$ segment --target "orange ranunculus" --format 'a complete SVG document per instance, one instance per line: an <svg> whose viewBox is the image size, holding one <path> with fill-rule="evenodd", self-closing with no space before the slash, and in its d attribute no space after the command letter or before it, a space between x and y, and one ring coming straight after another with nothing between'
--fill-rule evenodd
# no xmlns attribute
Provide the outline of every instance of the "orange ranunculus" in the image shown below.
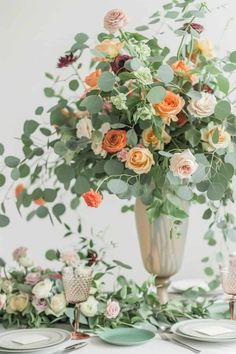
<svg viewBox="0 0 236 354"><path fill-rule="evenodd" d="M112 129L108 131L104 137L102 144L102 149L110 153L115 153L122 150L127 144L127 135L125 130L116 130Z"/></svg>
<svg viewBox="0 0 236 354"><path fill-rule="evenodd" d="M22 193L25 189L24 185L22 184L18 184L15 188L15 195L17 199L19 198Z"/></svg>
<svg viewBox="0 0 236 354"><path fill-rule="evenodd" d="M172 64L172 68L177 74L181 74L184 75L189 78L189 80L193 82L196 78L196 75L191 74L191 69L183 60L179 60Z"/></svg>
<svg viewBox="0 0 236 354"><path fill-rule="evenodd" d="M42 198L37 198L39 199L35 199L34 202L35 204L41 206L45 204L45 200Z"/></svg>
<svg viewBox="0 0 236 354"><path fill-rule="evenodd" d="M99 69L96 70L87 76L86 75L85 82L86 84L92 88L96 87L98 83L98 80L101 74L101 70Z"/></svg>
<svg viewBox="0 0 236 354"><path fill-rule="evenodd" d="M123 46L123 43L114 39L108 40L110 39L105 39L95 47L96 50L103 53L107 56L112 59L119 55L120 52ZM102 59L101 57L100 59Z"/></svg>
<svg viewBox="0 0 236 354"><path fill-rule="evenodd" d="M97 192L92 189L89 189L91 190L87 192L82 195L83 198L88 206L96 208L101 204L102 200L102 195L98 192Z"/></svg>
<svg viewBox="0 0 236 354"><path fill-rule="evenodd" d="M184 99L181 96L170 91L166 91L166 95L163 101L157 104L153 104L156 114L158 115L162 118L165 123L165 124L170 125L171 119L172 121L176 121L178 120L177 115L182 109L185 103Z"/></svg>

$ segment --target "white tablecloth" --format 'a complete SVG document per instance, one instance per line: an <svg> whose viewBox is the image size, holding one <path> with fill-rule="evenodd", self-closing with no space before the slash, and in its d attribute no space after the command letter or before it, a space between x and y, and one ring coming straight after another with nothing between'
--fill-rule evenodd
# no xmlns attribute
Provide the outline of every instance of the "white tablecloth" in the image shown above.
<svg viewBox="0 0 236 354"><path fill-rule="evenodd" d="M161 340L157 333L156 337L151 341L143 345L138 346L122 347L115 346L107 344L103 342L97 337L93 337L88 340L88 344L87 346L68 353L77 354L142 354L190 354L191 351L166 341ZM194 341L184 341L189 344L195 348L200 349L202 354L236 354L236 342L232 342L227 344L203 343L198 342ZM61 354L62 352L57 351L48 349L45 351L40 351L39 354ZM70 341L72 342L66 345L77 343L74 341ZM4 330L0 328L0 333Z"/></svg>

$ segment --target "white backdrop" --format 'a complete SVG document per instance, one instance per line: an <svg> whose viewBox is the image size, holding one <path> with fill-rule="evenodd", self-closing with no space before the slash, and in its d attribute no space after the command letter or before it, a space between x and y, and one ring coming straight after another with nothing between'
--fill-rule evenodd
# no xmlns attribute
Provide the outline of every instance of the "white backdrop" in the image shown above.
<svg viewBox="0 0 236 354"><path fill-rule="evenodd" d="M126 11L130 20L130 29L146 22L148 16L155 12L164 1L146 0L88 0L84 1L80 0L0 0L0 43L1 47L0 70L1 103L0 108L0 141L4 142L10 154L18 154L19 144L16 138L20 135L24 119L30 119L36 107L47 102L41 90L49 83L44 77L44 71L54 72L57 59L71 45L74 35L79 32L87 32L94 39L96 33L102 30L103 17L107 10L118 7ZM138 281L144 280L147 275L143 268L139 252L133 214L120 214L120 208L123 203L114 197L107 197L99 209L94 210L81 206L77 215L72 213L67 217L71 222L80 215L84 225L84 235L88 234L92 226L96 232L108 227L106 234L108 240L113 240L118 246L111 251L111 257L127 262L133 266L133 270L126 274ZM35 219L28 223L17 214L12 202L9 210L12 222L8 228L0 230L0 255L10 262L12 250L21 244L28 247L36 263L43 264L42 257L46 249L50 248L69 249L77 244L75 238L62 239L63 230L60 226L52 227L49 221ZM206 28L205 36L211 37L219 53L234 49L236 25L234 14L236 10L236 2L232 0L207 0L210 8L215 8L204 23ZM202 239L203 234L206 229L207 225L201 218L203 208L199 206L192 206L186 250L182 268L176 278L202 276L202 266L200 261L203 256L212 252ZM163 36L167 42L167 46L175 45L168 35Z"/></svg>

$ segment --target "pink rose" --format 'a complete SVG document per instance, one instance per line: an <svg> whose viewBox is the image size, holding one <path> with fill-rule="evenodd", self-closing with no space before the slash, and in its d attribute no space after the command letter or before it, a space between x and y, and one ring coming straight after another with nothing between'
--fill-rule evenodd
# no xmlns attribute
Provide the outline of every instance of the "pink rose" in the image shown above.
<svg viewBox="0 0 236 354"><path fill-rule="evenodd" d="M66 264L67 265L71 266L75 265L79 263L79 257L77 253L73 250L71 251L67 251L61 252L60 257L60 261Z"/></svg>
<svg viewBox="0 0 236 354"><path fill-rule="evenodd" d="M36 313L40 313L44 311L47 307L47 300L45 299L40 299L34 296L32 300L32 305L35 309L38 312Z"/></svg>
<svg viewBox="0 0 236 354"><path fill-rule="evenodd" d="M128 22L128 18L124 11L119 9L114 9L110 11L109 10L104 19L104 28L109 32L112 34L126 26Z"/></svg>
<svg viewBox="0 0 236 354"><path fill-rule="evenodd" d="M180 179L189 178L190 178L193 173L197 170L198 166L198 165L194 156L189 149L186 150L180 153L176 153L171 157L170 162L170 169L173 173L174 176L178 176Z"/></svg>
<svg viewBox="0 0 236 354"><path fill-rule="evenodd" d="M125 148L123 149L117 153L117 157L120 161L124 162L127 161L128 151L128 150L129 149Z"/></svg>
<svg viewBox="0 0 236 354"><path fill-rule="evenodd" d="M38 272L31 272L26 275L25 282L26 284L34 286L36 284L41 280L41 274Z"/></svg>
<svg viewBox="0 0 236 354"><path fill-rule="evenodd" d="M110 113L112 112L112 104L108 101L104 101L103 105L103 109Z"/></svg>
<svg viewBox="0 0 236 354"><path fill-rule="evenodd" d="M26 257L27 255L27 251L28 249L24 247L18 247L20 248L16 248L13 253L12 255L14 260L18 262L20 258Z"/></svg>
<svg viewBox="0 0 236 354"><path fill-rule="evenodd" d="M108 319L113 319L117 318L118 314L119 316L120 310L120 306L118 302L110 300L108 300L106 308L105 315Z"/></svg>

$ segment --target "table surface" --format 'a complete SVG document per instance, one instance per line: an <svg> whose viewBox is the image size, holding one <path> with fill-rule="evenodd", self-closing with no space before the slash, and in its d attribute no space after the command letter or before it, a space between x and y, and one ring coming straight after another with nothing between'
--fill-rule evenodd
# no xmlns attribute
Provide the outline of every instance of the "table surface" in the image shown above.
<svg viewBox="0 0 236 354"><path fill-rule="evenodd" d="M79 354L190 354L192 352L175 344L162 340L157 333L155 338L149 342L143 345L138 346L122 347L107 344L103 342L97 337L91 337L88 341L88 346L66 353ZM205 343L194 341L182 340L181 337L181 341L191 345L193 347L200 350L202 354L236 354L236 342L230 342L226 344L212 343ZM56 351L58 352L47 350L45 351L40 351L39 354L60 354L64 352ZM76 342L72 340L70 344L74 344ZM0 329L0 333L4 331L1 327Z"/></svg>

